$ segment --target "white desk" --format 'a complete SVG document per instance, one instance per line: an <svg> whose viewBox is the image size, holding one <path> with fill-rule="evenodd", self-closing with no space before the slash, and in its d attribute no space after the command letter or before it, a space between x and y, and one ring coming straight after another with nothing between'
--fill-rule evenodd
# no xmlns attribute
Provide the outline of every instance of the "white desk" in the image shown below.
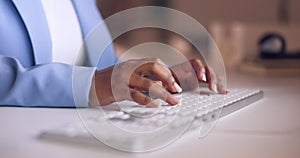
<svg viewBox="0 0 300 158"><path fill-rule="evenodd" d="M68 157L73 158L91 157L99 158L110 157L108 158L125 157L140 157L144 158L153 157L174 157L187 157L191 158L208 157L247 157L251 158L258 157L264 158L269 157L275 158L290 157L300 158L300 152L300 78L268 78L256 76L250 76L233 74L228 76L229 80L229 87L236 88L242 87L249 88L263 89L265 93L264 99L220 120L210 135L203 139L197 139L197 131L187 133L177 141L164 149L153 152L140 154L127 153L114 150L104 146L97 147L46 141L36 138L40 130L47 128L53 128L67 122L74 121L79 119L75 109L23 108L14 108L6 107L0 108L0 158L36 158L47 157L64 158Z"/></svg>

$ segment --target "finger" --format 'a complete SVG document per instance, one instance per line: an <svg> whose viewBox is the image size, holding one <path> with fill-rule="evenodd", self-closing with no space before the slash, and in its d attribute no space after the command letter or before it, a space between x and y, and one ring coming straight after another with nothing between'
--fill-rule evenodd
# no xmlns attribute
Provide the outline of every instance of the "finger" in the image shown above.
<svg viewBox="0 0 300 158"><path fill-rule="evenodd" d="M207 72L207 77L209 85L209 89L213 91L214 92L222 94L226 94L230 91L224 87L223 83L223 79L219 76L215 74L213 70L209 67L206 67L206 69L208 73Z"/></svg>
<svg viewBox="0 0 300 158"><path fill-rule="evenodd" d="M217 89L220 94L226 94L230 91L228 89L224 88L225 87L221 84L217 84Z"/></svg>
<svg viewBox="0 0 300 158"><path fill-rule="evenodd" d="M164 88L160 85L158 84L154 84L149 88L149 92L150 96L153 96L159 98L163 100L169 104L171 105L175 105L179 103L179 99L174 96L170 93Z"/></svg>
<svg viewBox="0 0 300 158"><path fill-rule="evenodd" d="M153 98L148 97L150 96L145 95L139 91L134 89L130 89L129 92L130 90L130 94L131 98L128 99L131 100L141 105L145 105L150 107L154 107L152 108L159 106L159 104L154 103L152 99Z"/></svg>
<svg viewBox="0 0 300 158"><path fill-rule="evenodd" d="M212 69L208 66L205 67L206 73L207 81L209 85L210 86L208 86L210 90L216 93L218 92L216 81L216 77L215 74Z"/></svg>
<svg viewBox="0 0 300 158"><path fill-rule="evenodd" d="M170 70L172 71L173 75L175 78L177 83L180 83L180 86L185 90L191 90L197 88L199 85L199 80L196 73L198 73L194 69L191 62L193 61L191 60L171 67Z"/></svg>
<svg viewBox="0 0 300 158"><path fill-rule="evenodd" d="M130 89L130 94L131 98L128 100L131 100L141 105L144 105L150 107L157 107L161 105L161 102L160 102L156 100L154 100L150 97L135 89ZM174 105L178 103L170 103L168 102L170 105ZM167 102L168 99L165 101Z"/></svg>
<svg viewBox="0 0 300 158"><path fill-rule="evenodd" d="M154 83L159 85L162 86L163 86L163 83L160 81L154 81Z"/></svg>
<svg viewBox="0 0 300 158"><path fill-rule="evenodd" d="M162 82L160 81L156 81L152 80L149 78L142 76L141 76L137 74L134 74L130 77L129 86L132 88L136 89L140 91L146 91L148 92L150 87L154 84L158 84L158 82L161 86L162 84Z"/></svg>
<svg viewBox="0 0 300 158"><path fill-rule="evenodd" d="M181 92L182 90L179 85L175 82L175 79L168 67L160 62L149 62L145 64L144 64L136 70L140 73L138 74L146 74L150 76L154 76L159 80L163 82L167 87L168 90L172 92Z"/></svg>
<svg viewBox="0 0 300 158"><path fill-rule="evenodd" d="M202 63L199 59L193 59L189 61L191 62L189 63L191 63L193 68L196 73L197 77L199 81L205 82L207 81L206 76L206 72L204 67Z"/></svg>
<svg viewBox="0 0 300 158"><path fill-rule="evenodd" d="M226 94L230 91L228 89L224 87L223 81L224 81L222 77L218 76L217 77L217 89L219 93L224 94Z"/></svg>
<svg viewBox="0 0 300 158"><path fill-rule="evenodd" d="M159 81L154 81L144 77L136 75L133 75L131 81L130 87L136 90L142 91L146 91L150 93L150 97L151 95L154 97L159 98L166 101L168 103L172 105L174 105L178 103L179 101L177 98L172 95L163 87L161 82Z"/></svg>

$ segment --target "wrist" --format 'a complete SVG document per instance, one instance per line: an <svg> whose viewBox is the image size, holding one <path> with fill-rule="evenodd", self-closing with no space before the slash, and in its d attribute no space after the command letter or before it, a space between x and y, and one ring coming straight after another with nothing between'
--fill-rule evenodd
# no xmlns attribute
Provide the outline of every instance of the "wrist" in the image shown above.
<svg viewBox="0 0 300 158"><path fill-rule="evenodd" d="M112 67L110 67L108 68L100 71L96 71L94 76L93 83L94 81L93 88L93 93L90 94L95 96L92 98L96 98L96 100L92 101L97 103L97 105L101 105L101 106L110 104L114 102L114 98L112 94L111 81Z"/></svg>
<svg viewBox="0 0 300 158"><path fill-rule="evenodd" d="M95 106L99 106L100 105L98 100L95 86L95 73L92 79L90 90L89 95L89 106L91 107Z"/></svg>

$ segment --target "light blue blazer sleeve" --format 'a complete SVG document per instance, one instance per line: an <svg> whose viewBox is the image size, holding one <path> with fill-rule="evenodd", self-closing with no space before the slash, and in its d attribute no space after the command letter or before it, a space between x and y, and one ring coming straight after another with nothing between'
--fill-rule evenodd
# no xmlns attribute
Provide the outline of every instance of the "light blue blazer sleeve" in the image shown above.
<svg viewBox="0 0 300 158"><path fill-rule="evenodd" d="M112 65L116 62L116 58L112 44L104 54L106 60L101 62L95 67L74 66L66 64L56 63L51 63L51 42L47 25L43 11L39 0L30 0L30 2L22 0L6 0L0 2L0 106L27 106L34 107L38 106L49 107L75 107L74 95L74 91L80 92L76 105L83 107L88 106L88 96L92 78L96 69L101 69ZM95 0L72 0L81 25L83 35L86 36L102 19L98 12L95 4ZM72 83L73 77L82 84L80 89L73 89ZM74 75L72 72L81 72Z"/></svg>
<svg viewBox="0 0 300 158"><path fill-rule="evenodd" d="M74 107L75 105L73 97L72 84L72 77L73 69L77 69L74 71L80 71L82 72L81 76L77 76L82 80L82 84L85 89L81 89L82 93L82 102L77 104L82 107L84 107L87 105L88 99L88 94L90 83L92 79L95 68L83 67L74 67L70 65L57 63L52 63L39 65L26 68L16 59L14 58L0 55L0 70L1 74L0 81L1 85L0 92L0 105L24 106L65 107Z"/></svg>

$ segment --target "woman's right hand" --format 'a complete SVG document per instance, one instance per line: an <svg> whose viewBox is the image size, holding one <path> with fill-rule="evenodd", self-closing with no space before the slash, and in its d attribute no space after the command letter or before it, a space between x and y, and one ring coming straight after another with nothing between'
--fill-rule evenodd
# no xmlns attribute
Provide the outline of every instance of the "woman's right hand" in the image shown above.
<svg viewBox="0 0 300 158"><path fill-rule="evenodd" d="M140 59L130 60L96 72L94 80L95 84L95 88L98 101L102 106L118 101L126 100L130 100L138 103L144 105L151 107L156 107L157 103L149 96L144 94L143 92L148 92L152 95L156 97L166 101L168 104L173 105L179 103L179 99L173 96L170 92L175 93L183 91L175 81L175 79L170 70L160 59L153 58L149 59L146 59Z"/></svg>

